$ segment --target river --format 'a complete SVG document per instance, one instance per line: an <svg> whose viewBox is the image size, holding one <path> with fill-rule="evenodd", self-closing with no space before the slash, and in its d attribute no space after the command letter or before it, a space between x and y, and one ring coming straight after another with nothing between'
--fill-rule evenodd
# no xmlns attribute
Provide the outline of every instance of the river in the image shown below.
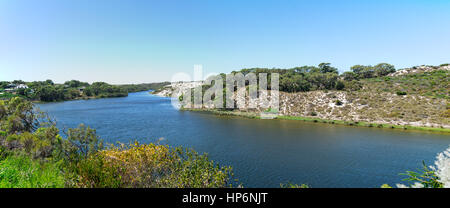
<svg viewBox="0 0 450 208"><path fill-rule="evenodd" d="M190 147L201 153L206 152L211 159L223 165L232 165L236 177L244 187L280 187L280 183L308 184L312 187L379 187L385 183L392 185L402 182L403 176L398 173L420 168L423 160L429 165L433 164L436 154L446 149L450 143L450 135L410 131L345 126L282 120L260 120L237 117L228 117L196 112L178 111L171 106L170 98L157 97L146 92L130 93L128 97L103 99L69 101L56 103L38 104L39 108L55 118L60 129L74 128L83 123L97 130L98 135L105 141L111 143L118 141L127 143L136 140L143 143L155 142L164 137L161 143L176 146Z"/></svg>

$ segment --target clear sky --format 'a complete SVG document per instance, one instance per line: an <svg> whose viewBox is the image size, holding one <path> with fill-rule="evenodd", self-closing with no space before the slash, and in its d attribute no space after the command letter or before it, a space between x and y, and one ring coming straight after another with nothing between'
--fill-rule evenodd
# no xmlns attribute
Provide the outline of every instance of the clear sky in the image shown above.
<svg viewBox="0 0 450 208"><path fill-rule="evenodd" d="M51 79L59 83L72 79L91 82L104 81L111 83L138 83L170 80L173 74L179 72L193 73L194 64L202 64L206 73L225 72L253 67L285 68L306 65L316 65L322 62L330 62L342 72L357 64L371 65L386 61L400 68L423 64L434 65L450 62L450 0L372 0L351 1L347 0L312 0L308 1L266 0L61 0L0 0L0 80L21 79L27 81Z"/></svg>

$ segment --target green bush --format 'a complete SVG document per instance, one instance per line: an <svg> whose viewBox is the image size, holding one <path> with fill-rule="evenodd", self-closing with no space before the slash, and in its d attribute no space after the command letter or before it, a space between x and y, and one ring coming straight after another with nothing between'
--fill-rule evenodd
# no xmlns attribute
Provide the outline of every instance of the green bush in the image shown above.
<svg viewBox="0 0 450 208"><path fill-rule="evenodd" d="M120 172L121 167L116 164L106 164L106 162L103 155L97 153L88 156L88 157L78 161L69 163L66 163L66 170L65 175L66 181L65 185L68 187L81 188L117 188L122 187L121 177Z"/></svg>
<svg viewBox="0 0 450 208"><path fill-rule="evenodd" d="M336 89L338 90L342 90L346 87L345 86L344 82L340 81L337 81L336 85Z"/></svg>
<svg viewBox="0 0 450 208"><path fill-rule="evenodd" d="M95 166L102 166L104 170L111 170L109 171L89 171L89 173L96 173L96 175L76 174L82 176L86 179L91 178L113 178L118 179L117 183L120 187L151 188L169 187L174 188L203 188L232 187L232 171L231 167L221 167L217 164L209 159L206 155L201 155L194 151L189 149L177 148L172 148L162 145L136 143L131 145L124 145L122 144L118 147L111 147L110 149L99 152L97 158L103 158L103 162ZM102 181L98 180L96 182L102 183ZM102 185L91 185L95 187Z"/></svg>
<svg viewBox="0 0 450 208"><path fill-rule="evenodd" d="M228 166L220 166L216 163L208 158L206 154L201 155L193 150L180 148L171 149L173 153L175 153L174 157L175 161L172 171L166 181L168 183L165 187L192 188L212 188L231 187L233 175L232 168Z"/></svg>

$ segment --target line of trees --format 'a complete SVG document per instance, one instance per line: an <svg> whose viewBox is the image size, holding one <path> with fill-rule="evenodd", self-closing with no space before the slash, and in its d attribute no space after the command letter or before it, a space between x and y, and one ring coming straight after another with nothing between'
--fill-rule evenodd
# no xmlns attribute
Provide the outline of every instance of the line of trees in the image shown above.
<svg viewBox="0 0 450 208"><path fill-rule="evenodd" d="M363 84L359 80L361 79L385 76L395 71L395 66L385 63L381 63L375 66L368 66L356 65L350 68L352 71L339 74L338 68L331 66L331 63L321 63L317 66L304 66L287 69L280 69L274 68L270 69L266 68L248 68L237 71L232 71L231 74L234 75L241 72L244 76L250 73L255 74L257 78L261 72L267 74L267 84L268 90L270 90L271 82L271 73L279 73L279 90L283 92L288 92L292 93L299 92L305 92L319 90L341 90L356 91L362 88ZM203 94L214 85L212 80L212 83L202 85L202 90ZM224 100L226 100L226 82L224 81L223 84L223 92ZM223 78L221 79L226 81L226 74L223 73L219 75ZM193 89L191 89L191 101L194 97ZM246 80L246 85L248 90L249 80ZM213 93L212 97L214 100L215 96ZM181 95L180 101L184 99Z"/></svg>
<svg viewBox="0 0 450 208"><path fill-rule="evenodd" d="M351 67L351 71L347 72L344 72L342 75L343 79L348 81L361 79L379 77L385 76L396 71L395 67L393 65L385 63L380 63L380 64L373 66L356 65Z"/></svg>
<svg viewBox="0 0 450 208"><path fill-rule="evenodd" d="M396 71L393 65L385 63L381 63L374 66L370 66L356 65L351 67L351 71L345 72L343 74L339 74L338 69L334 67L329 63L322 63L317 66L305 66L286 69L275 69L259 68L243 69L239 71L233 71L232 74L239 72L245 74L250 73L254 73L258 76L259 73L280 73L280 90L286 92L304 92L318 90L341 90L345 89L352 90L358 90L362 84L356 82L361 79L380 77L385 76ZM270 76L268 76L269 80L270 83Z"/></svg>
<svg viewBox="0 0 450 208"><path fill-rule="evenodd" d="M26 84L29 88L20 88L15 91L16 95L32 100L36 100L46 102L61 101L93 97L97 98L116 97L126 97L130 92L134 92L151 90L155 90L170 83L167 82L160 83L140 84L118 85L113 85L103 82L95 82L91 84L75 80L66 81L64 84L55 84L51 79L44 81L25 82L20 80L16 80L12 82L5 82L7 81L0 82L0 89L4 89L10 84Z"/></svg>
<svg viewBox="0 0 450 208"><path fill-rule="evenodd" d="M370 66L356 65L351 67L351 71L340 74L337 68L330 65L330 63L321 63L317 66L304 66L287 69L280 69L274 68L270 69L266 68L248 68L237 71L232 71L231 74L242 73L244 76L250 73L255 74L257 78L261 72L267 74L267 86L270 91L271 82L271 73L279 73L279 90L283 92L295 93L296 92L305 92L319 90L339 90L356 91L361 89L363 85L359 80L362 79L372 78L385 76L396 71L395 67L393 65L385 63L381 63L374 66ZM203 95L210 88L213 86L214 80L210 85L206 84L202 85L202 89ZM223 84L223 92L224 100L226 100L226 82L224 80ZM223 78L221 79L226 80L226 74L223 73L219 75ZM191 89L191 101L194 97L193 89ZM245 85L246 83L248 89L249 82L247 79ZM213 93L212 97L214 100L215 96ZM181 95L180 101L184 99Z"/></svg>

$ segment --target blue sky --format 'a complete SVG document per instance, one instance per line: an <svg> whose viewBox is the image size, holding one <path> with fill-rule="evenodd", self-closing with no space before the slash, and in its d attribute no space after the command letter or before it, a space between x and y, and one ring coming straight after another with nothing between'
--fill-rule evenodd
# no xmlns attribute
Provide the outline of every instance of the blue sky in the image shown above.
<svg viewBox="0 0 450 208"><path fill-rule="evenodd" d="M341 71L348 70L350 66L357 64L373 65L382 62L392 63L398 68L424 64L435 65L450 62L450 1L426 0L395 1L373 0L350 1L324 0L307 1L267 0L154 0L0 0L0 80L22 79L27 81L51 79L59 83L72 79L87 81L105 81L111 83L138 83L170 80L173 74L179 72L193 73L194 64L202 64L206 73L225 72L253 67L285 68L306 65L316 65L322 62L330 62Z"/></svg>

